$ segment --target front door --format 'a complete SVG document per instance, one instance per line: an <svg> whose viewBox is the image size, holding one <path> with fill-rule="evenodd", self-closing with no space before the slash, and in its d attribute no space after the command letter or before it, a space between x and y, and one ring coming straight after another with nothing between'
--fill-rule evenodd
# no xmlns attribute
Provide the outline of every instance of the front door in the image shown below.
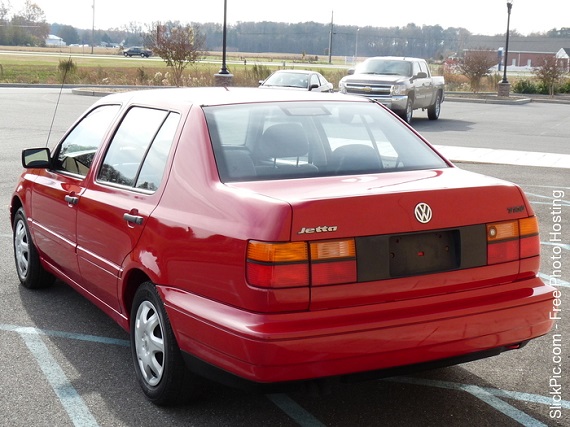
<svg viewBox="0 0 570 427"><path fill-rule="evenodd" d="M96 152L118 111L119 105L108 105L96 108L83 117L67 134L54 151L51 169L41 173L36 180L34 187L34 209L31 213L30 218L34 225L34 237L46 260L75 282L80 282L76 251L76 226L78 202L84 190L84 184Z"/></svg>

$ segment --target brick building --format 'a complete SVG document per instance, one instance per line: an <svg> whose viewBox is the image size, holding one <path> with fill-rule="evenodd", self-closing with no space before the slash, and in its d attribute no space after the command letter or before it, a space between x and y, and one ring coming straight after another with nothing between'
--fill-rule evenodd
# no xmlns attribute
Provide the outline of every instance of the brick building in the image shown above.
<svg viewBox="0 0 570 427"><path fill-rule="evenodd" d="M570 71L570 65L569 61L570 49L570 38L560 37L510 37L509 41L508 62L508 68L512 67L525 68L530 70L535 67L539 66L545 56L554 56L559 59L561 65L566 71ZM463 50L467 55L469 51L493 51L497 52L497 61L498 63L504 50L506 39L504 36L482 36L476 35L469 37L464 46Z"/></svg>

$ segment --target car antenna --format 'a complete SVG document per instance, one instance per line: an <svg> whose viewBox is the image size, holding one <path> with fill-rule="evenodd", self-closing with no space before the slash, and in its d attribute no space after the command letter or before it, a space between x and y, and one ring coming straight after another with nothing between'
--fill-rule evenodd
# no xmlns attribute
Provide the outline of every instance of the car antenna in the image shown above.
<svg viewBox="0 0 570 427"><path fill-rule="evenodd" d="M57 113L60 100L64 86L66 78L69 68L70 68L68 63L68 66L64 66L64 72L57 100L49 130L46 142L46 147L48 147L49 142L53 127L55 119ZM71 55L70 54L68 61L69 64L72 60Z"/></svg>

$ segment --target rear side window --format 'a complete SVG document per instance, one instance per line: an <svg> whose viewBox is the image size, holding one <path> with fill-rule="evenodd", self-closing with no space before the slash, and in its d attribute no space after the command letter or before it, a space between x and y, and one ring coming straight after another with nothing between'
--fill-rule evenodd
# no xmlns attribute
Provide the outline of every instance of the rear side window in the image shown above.
<svg viewBox="0 0 570 427"><path fill-rule="evenodd" d="M98 175L98 181L154 192L160 185L170 150L179 121L179 114L167 111L148 108L134 107L128 111L113 138L105 155L103 163Z"/></svg>
<svg viewBox="0 0 570 427"><path fill-rule="evenodd" d="M104 137L111 125L119 110L120 105L104 105L93 110L89 113L75 126L58 147L54 155L55 162L54 167L55 170L74 174L82 176L86 176L91 166L95 153L101 144Z"/></svg>

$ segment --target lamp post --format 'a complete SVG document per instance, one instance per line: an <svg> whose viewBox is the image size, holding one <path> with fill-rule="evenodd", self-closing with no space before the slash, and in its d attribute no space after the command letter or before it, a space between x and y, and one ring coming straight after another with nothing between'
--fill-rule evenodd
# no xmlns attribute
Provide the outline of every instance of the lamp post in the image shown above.
<svg viewBox="0 0 570 427"><path fill-rule="evenodd" d="M510 29L509 31L510 23L510 19L511 11L513 3L513 0L508 0L507 3L507 9L508 13L507 24L506 39L506 43L504 59L504 73L502 83L508 83L507 76L508 55L509 41L509 37Z"/></svg>
<svg viewBox="0 0 570 427"><path fill-rule="evenodd" d="M226 61L227 31L227 0L224 0L224 11L223 24L222 47L222 64L221 68L217 74L215 74L215 78L217 86L226 86L230 85L232 80L233 76L228 70Z"/></svg>
<svg viewBox="0 0 570 427"><path fill-rule="evenodd" d="M508 97L510 90L510 84L507 78L508 54L509 43L510 23L510 19L511 11L514 0L507 0L507 9L508 15L507 20L506 41L504 57L503 75L503 79L499 84L498 96L504 96Z"/></svg>
<svg viewBox="0 0 570 427"><path fill-rule="evenodd" d="M222 66L218 74L230 74L228 70L227 71L226 58L227 33L227 0L224 0L224 6L223 29L222 52Z"/></svg>

